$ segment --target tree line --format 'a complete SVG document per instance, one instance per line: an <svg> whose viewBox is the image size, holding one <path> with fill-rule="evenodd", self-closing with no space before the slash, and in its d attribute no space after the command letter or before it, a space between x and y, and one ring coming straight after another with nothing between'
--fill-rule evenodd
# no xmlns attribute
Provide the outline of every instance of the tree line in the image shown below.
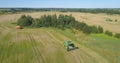
<svg viewBox="0 0 120 63"><path fill-rule="evenodd" d="M83 22L80 22L76 20L75 19L72 15L64 15L60 14L59 16L55 15L43 15L39 18L33 19L31 16L27 15L29 16L23 15L18 19L17 24L21 26L26 26L33 27L37 28L36 27L38 28L43 27L52 27L64 30L67 28L72 29L72 28L82 31L86 34L96 33L94 34L103 33L104 32L103 28L101 26L97 26L93 25L94 26L90 26ZM107 32L108 33L104 33L108 35L111 33Z"/></svg>
<svg viewBox="0 0 120 63"><path fill-rule="evenodd" d="M0 14L8 13L12 13L23 12L32 12L45 11L57 11L60 12L58 11L63 12L78 12L91 13L101 13L114 14L120 14L120 8L0 8Z"/></svg>
<svg viewBox="0 0 120 63"><path fill-rule="evenodd" d="M119 12L120 9L118 8L80 8L82 9L77 8L79 9L75 9L63 10L65 11L78 12L91 13L96 13L94 14L98 13L102 13L113 14L120 14L120 10Z"/></svg>

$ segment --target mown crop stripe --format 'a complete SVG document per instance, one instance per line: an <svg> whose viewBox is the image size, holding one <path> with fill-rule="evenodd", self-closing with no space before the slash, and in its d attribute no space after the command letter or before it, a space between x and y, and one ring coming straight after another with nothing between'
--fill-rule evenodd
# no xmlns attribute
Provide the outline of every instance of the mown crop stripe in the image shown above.
<svg viewBox="0 0 120 63"><path fill-rule="evenodd" d="M35 52L36 56L38 59L39 63L41 63L40 59L39 59L38 55L40 55L42 62L42 63L46 63L45 62L41 54L41 53L37 47L35 49L34 46L37 45L35 40L34 39L30 33L29 36L29 37L31 41L31 45L32 45Z"/></svg>
<svg viewBox="0 0 120 63"><path fill-rule="evenodd" d="M10 33L7 34L7 35L0 39L1 40L0 45L0 51L1 49L0 54L0 59L1 63L3 63L5 58L4 58L7 52L7 48L5 47L8 47L11 37L12 37Z"/></svg>

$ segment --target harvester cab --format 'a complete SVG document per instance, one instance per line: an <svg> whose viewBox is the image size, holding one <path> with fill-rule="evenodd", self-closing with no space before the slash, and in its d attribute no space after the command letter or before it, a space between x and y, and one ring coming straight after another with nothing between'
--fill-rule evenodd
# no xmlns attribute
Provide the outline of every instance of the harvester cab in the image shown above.
<svg viewBox="0 0 120 63"><path fill-rule="evenodd" d="M67 51L72 51L70 50L78 49L78 47L77 47L70 41L64 41L64 46L65 46Z"/></svg>

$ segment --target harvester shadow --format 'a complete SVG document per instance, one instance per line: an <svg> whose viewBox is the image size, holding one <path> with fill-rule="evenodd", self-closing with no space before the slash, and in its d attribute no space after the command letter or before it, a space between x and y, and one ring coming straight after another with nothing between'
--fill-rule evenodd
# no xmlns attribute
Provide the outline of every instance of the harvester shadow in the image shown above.
<svg viewBox="0 0 120 63"><path fill-rule="evenodd" d="M73 51L77 49L79 49L79 47L73 47L75 48L67 49L67 52Z"/></svg>

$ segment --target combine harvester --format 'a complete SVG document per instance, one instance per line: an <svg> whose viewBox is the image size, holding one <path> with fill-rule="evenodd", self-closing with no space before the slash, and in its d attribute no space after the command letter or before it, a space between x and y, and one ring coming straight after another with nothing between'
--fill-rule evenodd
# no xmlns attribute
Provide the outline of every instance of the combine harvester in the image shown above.
<svg viewBox="0 0 120 63"><path fill-rule="evenodd" d="M67 51L72 51L70 50L78 49L78 47L77 47L70 41L65 40L64 43L63 43L66 48Z"/></svg>

